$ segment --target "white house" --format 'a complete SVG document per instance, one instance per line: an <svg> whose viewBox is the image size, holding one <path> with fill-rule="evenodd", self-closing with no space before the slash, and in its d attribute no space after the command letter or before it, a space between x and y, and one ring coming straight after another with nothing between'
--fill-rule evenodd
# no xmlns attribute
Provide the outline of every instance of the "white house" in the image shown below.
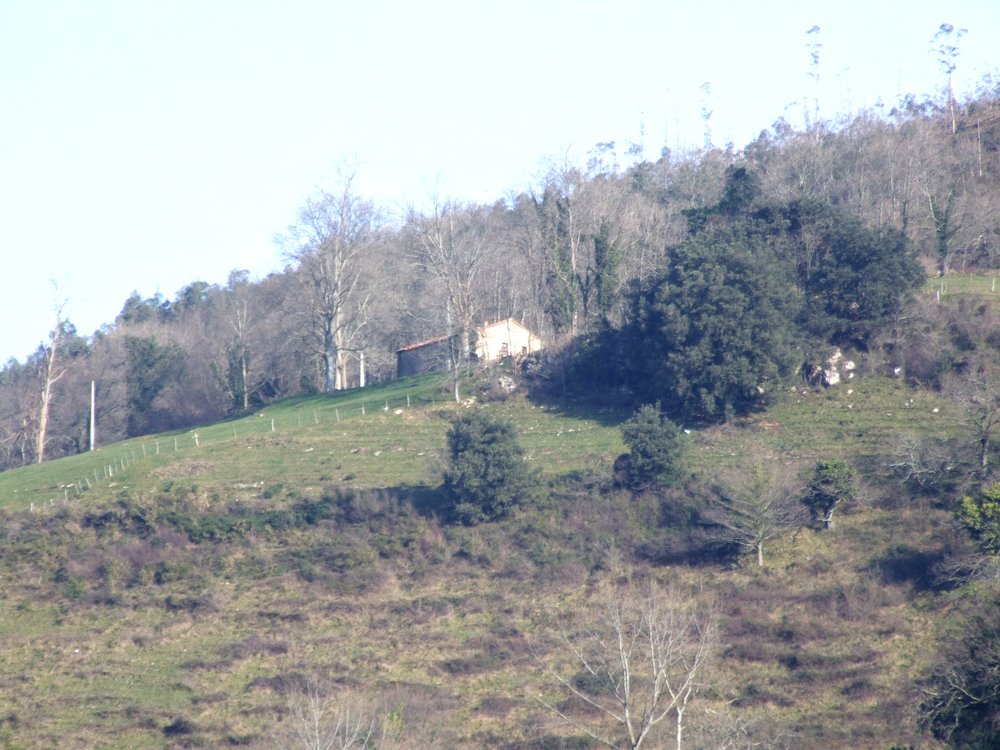
<svg viewBox="0 0 1000 750"><path fill-rule="evenodd" d="M485 323L475 331L475 357L480 364L489 364L511 356L516 357L523 356L542 349L541 340L522 324L512 318L492 323ZM447 371L456 358L457 336L441 336L402 347L397 352L397 377L433 372Z"/></svg>
<svg viewBox="0 0 1000 750"><path fill-rule="evenodd" d="M542 349L541 340L522 324L512 318L489 324L485 324L476 331L477 336L475 352L478 359L481 363L488 363L512 356L522 356Z"/></svg>

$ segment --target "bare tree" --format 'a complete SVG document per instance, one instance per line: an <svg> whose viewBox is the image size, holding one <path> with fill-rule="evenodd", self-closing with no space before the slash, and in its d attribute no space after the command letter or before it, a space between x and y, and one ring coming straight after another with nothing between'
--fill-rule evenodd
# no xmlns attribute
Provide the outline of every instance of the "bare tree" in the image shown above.
<svg viewBox="0 0 1000 750"><path fill-rule="evenodd" d="M896 435L892 444L888 449L885 458L884 468L893 476L919 489L927 489L936 488L950 479L954 479L963 466L964 460L952 442L934 438L927 438L909 432Z"/></svg>
<svg viewBox="0 0 1000 750"><path fill-rule="evenodd" d="M962 372L954 373L943 379L942 390L958 405L960 425L975 448L979 479L984 480L988 477L990 444L993 436L1000 423L1000 365L995 361L980 356L971 360Z"/></svg>
<svg viewBox="0 0 1000 750"><path fill-rule="evenodd" d="M472 337L480 304L476 285L491 243L491 222L487 212L449 202L436 202L430 216L419 215L412 211L408 220L411 258L418 269L438 282L442 288L448 337L454 340L451 368L456 374L455 387L458 400L458 386L457 373L468 363L472 347Z"/></svg>
<svg viewBox="0 0 1000 750"><path fill-rule="evenodd" d="M805 509L800 502L801 487L790 467L770 468L759 462L748 473L723 480L717 490L718 496L708 516L720 527L720 538L755 552L758 566L763 566L763 550L766 542L802 525L805 521Z"/></svg>
<svg viewBox="0 0 1000 750"><path fill-rule="evenodd" d="M35 443L37 408L38 402L37 373L30 360L23 365L13 360L4 367L3 376L0 380L0 449L2 456L0 467L7 469L27 464L32 461Z"/></svg>
<svg viewBox="0 0 1000 750"><path fill-rule="evenodd" d="M300 269L308 279L312 288L309 311L312 323L311 328L323 366L323 391L330 392L345 387L345 352L351 344L350 333L356 329L368 299L368 293L359 287L362 254L370 247L380 217L372 202L360 198L353 190L353 175L341 176L336 192L322 191L308 200L300 215L299 224L291 228L290 237L295 246L286 256L299 264Z"/></svg>
<svg viewBox="0 0 1000 750"><path fill-rule="evenodd" d="M930 220L934 238L939 273L942 277L948 275L954 253L954 247L952 240L961 227L960 222L956 219L955 212L957 193L957 179L949 187L946 196L943 200L931 192L930 188L925 187L925 194L928 200L929 212L928 216Z"/></svg>
<svg viewBox="0 0 1000 750"><path fill-rule="evenodd" d="M210 366L218 384L225 394L231 409L243 413L248 412L253 394L252 371L253 352L251 345L251 336L259 321L256 312L257 304L255 287L249 282L249 271L235 270L230 273L226 291L223 300L222 325L229 328L229 335L222 350L223 364L213 360Z"/></svg>
<svg viewBox="0 0 1000 750"><path fill-rule="evenodd" d="M35 452L36 462L40 464L44 461L46 445L48 440L48 429L54 386L66 375L68 368L63 365L61 358L61 346L67 324L63 319L64 302L56 305L56 323L50 334L49 343L42 353L41 364L41 373L42 389L40 397L38 425L35 441Z"/></svg>
<svg viewBox="0 0 1000 750"><path fill-rule="evenodd" d="M808 110L806 108L806 129L810 130L810 124L816 133L817 140L821 132L819 127L820 119L819 89L820 83L820 51L823 45L820 41L821 26L813 25L806 33L808 41L807 46L810 56L810 66L807 75L812 80L813 88L813 102L812 121L810 122Z"/></svg>
<svg viewBox="0 0 1000 750"><path fill-rule="evenodd" d="M780 722L767 720L769 718L758 714L748 714L727 707L720 709L709 709L705 712L709 719L698 728L696 746L708 750L790 750L794 745L792 739L782 730Z"/></svg>
<svg viewBox="0 0 1000 750"><path fill-rule="evenodd" d="M715 640L715 627L713 618L690 611L673 597L651 584L641 591L631 587L605 595L596 611L589 613L571 631L562 633L563 642L573 658L576 674L568 676L558 669L550 669L550 674L576 699L592 710L592 717L579 718L544 700L543 705L596 741L610 748L640 749L660 724L672 716L675 722L674 739L678 750L682 749L684 733L684 713L702 685L702 674ZM618 728L611 732L601 729L609 720Z"/></svg>
<svg viewBox="0 0 1000 750"><path fill-rule="evenodd" d="M940 68L946 77L945 91L951 123L951 131L954 135L957 131L957 124L953 81L954 73L957 67L957 59L959 55L959 43L966 33L967 29L956 29L951 23L942 23L932 39Z"/></svg>
<svg viewBox="0 0 1000 750"><path fill-rule="evenodd" d="M307 678L296 692L289 698L287 720L275 734L275 750L376 750L386 746L390 727L382 716L342 696L327 682L314 678Z"/></svg>

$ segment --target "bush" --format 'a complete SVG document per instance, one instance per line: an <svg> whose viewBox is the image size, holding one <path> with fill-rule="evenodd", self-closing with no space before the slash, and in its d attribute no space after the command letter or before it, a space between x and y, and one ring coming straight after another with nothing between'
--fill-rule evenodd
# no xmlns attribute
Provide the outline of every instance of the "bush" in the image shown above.
<svg viewBox="0 0 1000 750"><path fill-rule="evenodd" d="M836 507L843 502L853 500L855 492L856 474L854 468L849 464L839 459L830 459L817 462L813 475L809 482L803 501L816 519L822 521L827 529L833 528L833 514Z"/></svg>
<svg viewBox="0 0 1000 750"><path fill-rule="evenodd" d="M957 512L958 518L970 533L983 552L990 555L1000 555L1000 483L996 483L984 489L977 497L966 496L961 499Z"/></svg>
<svg viewBox="0 0 1000 750"><path fill-rule="evenodd" d="M501 518L513 508L529 501L537 491L538 481L536 473L527 466L511 425L482 412L471 412L454 419L447 434L450 463L444 479L444 486L456 518L464 523L469 524Z"/></svg>
<svg viewBox="0 0 1000 750"><path fill-rule="evenodd" d="M655 484L668 484L677 478L679 461L683 448L680 428L660 412L660 403L643 405L622 427L623 440L631 451L615 461L616 473L622 474L627 484L634 489L642 489Z"/></svg>

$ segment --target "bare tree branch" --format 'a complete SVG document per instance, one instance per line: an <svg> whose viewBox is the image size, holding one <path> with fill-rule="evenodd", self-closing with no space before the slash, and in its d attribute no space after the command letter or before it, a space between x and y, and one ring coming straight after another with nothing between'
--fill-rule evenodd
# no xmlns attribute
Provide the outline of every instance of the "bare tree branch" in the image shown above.
<svg viewBox="0 0 1000 750"><path fill-rule="evenodd" d="M673 597L651 584L641 590L632 587L607 594L594 612L586 614L572 631L562 630L562 641L577 667L577 673L570 677L554 667L548 672L568 693L593 710L595 717L578 718L543 699L542 704L592 739L610 748L639 749L658 725L672 715L675 719L675 739L678 750L682 747L685 710L702 685L701 676L715 640L715 624L711 617L693 612L678 604ZM617 725L617 732L609 733L601 729L602 716Z"/></svg>

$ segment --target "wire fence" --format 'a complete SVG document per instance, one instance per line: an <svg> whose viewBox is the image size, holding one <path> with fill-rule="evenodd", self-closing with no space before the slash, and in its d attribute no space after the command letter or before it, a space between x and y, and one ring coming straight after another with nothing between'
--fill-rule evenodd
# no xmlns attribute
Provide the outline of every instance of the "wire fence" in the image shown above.
<svg viewBox="0 0 1000 750"><path fill-rule="evenodd" d="M128 475L130 469L140 461L149 461L168 454L188 453L215 446L222 446L251 437L316 429L359 420L382 418L387 415L400 416L410 409L436 405L455 405L454 395L439 394L425 384L422 388L405 391L394 390L389 396L373 393L369 400L360 395L326 404L310 398L302 407L286 402L262 410L254 415L180 432L163 434L153 437L136 439L98 449L80 456L86 463L64 481L46 482L45 486L14 491L14 499L3 504L8 507L21 505L25 510L32 512L67 504L82 497L96 488L111 488ZM476 401L472 397L460 401L467 407Z"/></svg>

